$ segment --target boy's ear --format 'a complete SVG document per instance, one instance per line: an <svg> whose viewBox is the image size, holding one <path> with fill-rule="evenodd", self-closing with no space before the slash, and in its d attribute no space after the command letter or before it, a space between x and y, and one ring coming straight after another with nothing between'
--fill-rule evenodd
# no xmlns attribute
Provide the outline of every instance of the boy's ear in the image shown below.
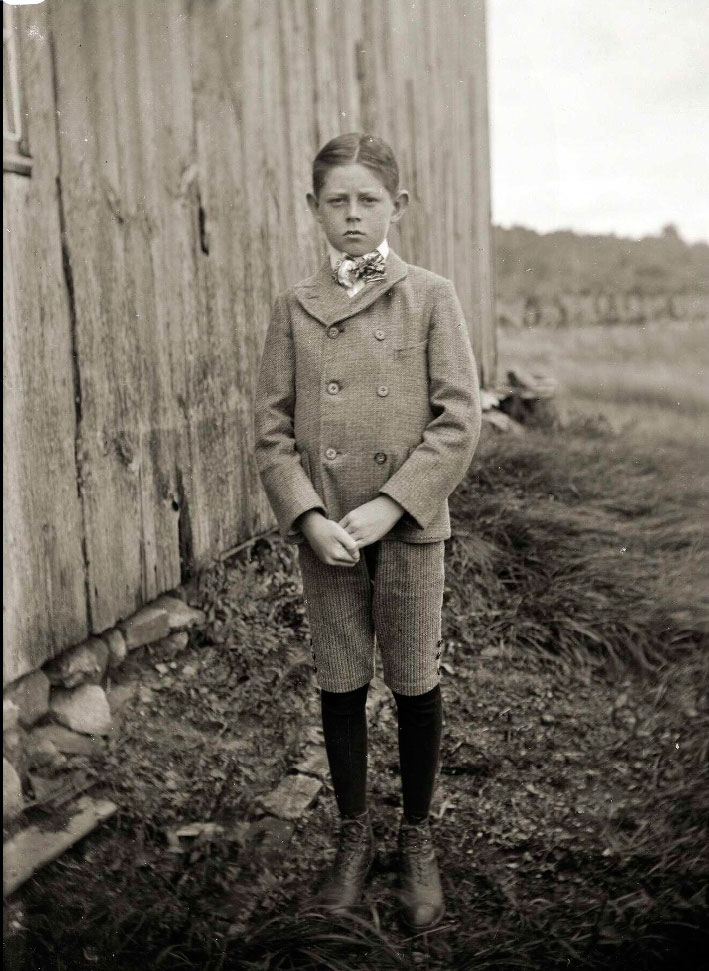
<svg viewBox="0 0 709 971"><path fill-rule="evenodd" d="M394 200L394 210L391 218L391 222L397 222L400 220L407 210L409 205L409 194L407 190L400 190Z"/></svg>
<svg viewBox="0 0 709 971"><path fill-rule="evenodd" d="M306 198L308 206L312 214L317 221L320 221L319 205L317 197L311 192L308 192Z"/></svg>

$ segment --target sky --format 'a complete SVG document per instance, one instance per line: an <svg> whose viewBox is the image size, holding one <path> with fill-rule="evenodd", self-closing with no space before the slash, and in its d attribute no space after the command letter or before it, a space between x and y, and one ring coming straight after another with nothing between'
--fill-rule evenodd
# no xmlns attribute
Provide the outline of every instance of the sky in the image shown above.
<svg viewBox="0 0 709 971"><path fill-rule="evenodd" d="M666 223L674 223L687 241L709 240L709 0L487 0L491 133L493 221L502 226L521 224L542 232L563 228L588 233L611 233L633 237L658 233Z"/></svg>

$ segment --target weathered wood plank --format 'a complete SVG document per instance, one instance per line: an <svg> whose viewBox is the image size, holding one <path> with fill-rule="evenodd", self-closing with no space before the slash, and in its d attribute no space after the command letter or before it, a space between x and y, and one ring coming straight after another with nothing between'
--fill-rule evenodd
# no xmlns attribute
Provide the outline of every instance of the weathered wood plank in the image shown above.
<svg viewBox="0 0 709 971"><path fill-rule="evenodd" d="M110 58L107 51L97 48L98 22L105 17L105 9L90 3L68 2L49 6L56 51L57 105L60 112L60 151L67 257L73 274L77 362L80 377L81 419L78 430L81 448L80 482L84 509L89 588L90 626L99 631L132 612L142 603L142 585L139 411L140 397L137 319L130 313L126 290L124 230L102 170L118 166L113 93L105 78Z"/></svg>
<svg viewBox="0 0 709 971"><path fill-rule="evenodd" d="M87 835L101 823L114 815L118 807L109 800L83 796L74 804L67 807L70 817L63 829L55 830L31 826L21 831L5 843L3 849L3 897L10 895L40 868L55 860L70 847Z"/></svg>
<svg viewBox="0 0 709 971"><path fill-rule="evenodd" d="M30 178L8 172L3 177L3 300L4 316L3 339L3 562L4 623L3 684L35 668L67 644L81 640L87 633L86 598L82 544L83 524L76 482L75 447L76 432L70 307L63 273L57 182L58 163L50 39L45 6L17 11L21 59L24 67L30 146L35 164Z"/></svg>
<svg viewBox="0 0 709 971"><path fill-rule="evenodd" d="M487 29L485 0L472 0L472 26L471 49L476 69L470 80L468 117L469 125L466 134L466 142L473 148L474 160L471 170L470 194L474 202L473 253L475 260L475 277L479 284L477 297L480 319L474 335L479 356L483 383L491 386L496 380L497 352L494 310L493 249L491 213L491 183L486 33Z"/></svg>
<svg viewBox="0 0 709 971"><path fill-rule="evenodd" d="M293 284L313 271L324 253L324 249L306 203L306 195L311 187L311 163L320 146L317 140L314 101L311 93L315 84L314 64L310 49L314 42L308 10L312 0L291 0L282 6L281 31L281 48L284 62L288 64L288 73L284 72L283 102L287 117L288 152L291 172L291 184L289 191L294 200L294 217L295 235L292 240L291 257L288 262L288 283Z"/></svg>
<svg viewBox="0 0 709 971"><path fill-rule="evenodd" d="M268 529L273 519L260 489L253 456L252 401L260 341L269 315L274 288L274 228L268 233L270 198L274 185L266 148L268 138L263 118L264 10L256 3L217 8L200 7L193 24L194 92L197 123L198 166L203 204L210 235L209 254L198 253L200 295L202 302L200 319L191 323L202 331L202 347L193 339L196 353L201 359L201 373L192 374L190 436L194 486L207 500L194 503L195 561L201 564L254 533Z"/></svg>
<svg viewBox="0 0 709 971"><path fill-rule="evenodd" d="M137 1L113 6L114 61L123 71L114 70L117 103L126 85L131 92L130 109L123 117L118 141L123 146L122 187L128 211L137 215L125 223L126 275L138 326L138 346L141 363L139 409L142 599L148 600L181 581L179 526L181 514L175 457L181 418L174 391L182 350L181 331L174 325L184 288L182 267L175 258L174 242L184 235L182 210L172 204L192 157L192 125L184 119L185 99L189 92L189 58L183 25L186 6L178 1L157 5Z"/></svg>

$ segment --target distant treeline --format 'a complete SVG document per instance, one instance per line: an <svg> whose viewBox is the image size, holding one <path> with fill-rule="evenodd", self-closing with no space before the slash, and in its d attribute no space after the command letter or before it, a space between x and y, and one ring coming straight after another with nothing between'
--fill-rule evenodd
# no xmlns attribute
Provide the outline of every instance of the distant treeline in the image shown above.
<svg viewBox="0 0 709 971"><path fill-rule="evenodd" d="M494 228L496 305L498 323L516 326L568 326L587 323L641 322L666 318L709 318L709 243L685 243L673 225L667 225L659 235L636 240L610 236L587 236L568 231L540 234L524 227Z"/></svg>

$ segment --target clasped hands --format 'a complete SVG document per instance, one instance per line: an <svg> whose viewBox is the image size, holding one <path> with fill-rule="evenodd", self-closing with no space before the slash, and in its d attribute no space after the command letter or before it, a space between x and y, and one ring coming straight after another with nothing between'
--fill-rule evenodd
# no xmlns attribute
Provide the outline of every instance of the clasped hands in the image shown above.
<svg viewBox="0 0 709 971"><path fill-rule="evenodd" d="M389 532L404 513L404 509L387 495L382 494L349 512L338 522L329 519L319 510L309 510L300 517L298 525L315 553L321 561L331 566L354 567L360 560L359 550L379 540Z"/></svg>

